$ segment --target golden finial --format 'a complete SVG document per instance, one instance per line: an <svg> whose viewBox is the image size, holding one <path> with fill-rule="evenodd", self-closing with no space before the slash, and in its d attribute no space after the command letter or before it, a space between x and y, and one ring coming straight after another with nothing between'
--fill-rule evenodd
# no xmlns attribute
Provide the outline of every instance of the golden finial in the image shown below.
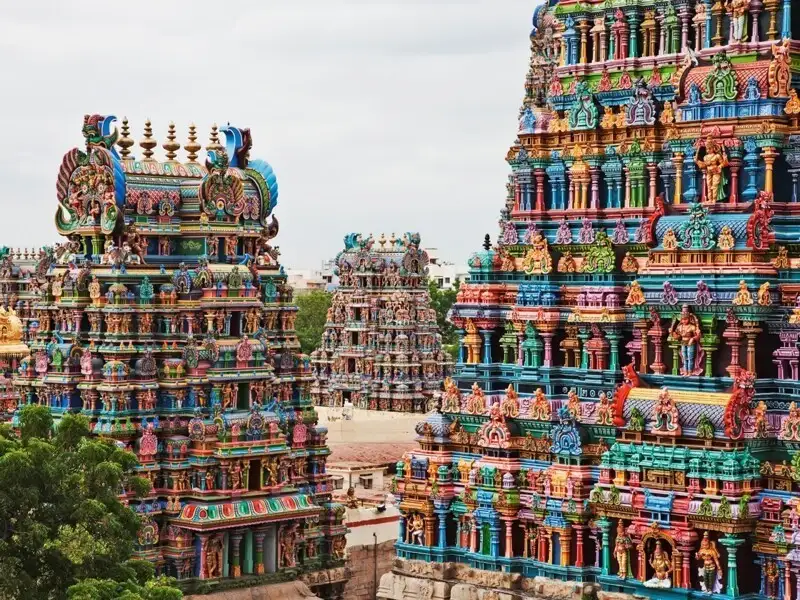
<svg viewBox="0 0 800 600"><path fill-rule="evenodd" d="M189 163L196 163L197 155L201 148L201 145L197 142L196 127L193 123L189 125L188 143L184 144L184 149L187 151Z"/></svg>
<svg viewBox="0 0 800 600"><path fill-rule="evenodd" d="M397 240L396 239L394 232L393 232L389 240L390 246L393 247L395 246Z"/></svg>
<svg viewBox="0 0 800 600"><path fill-rule="evenodd" d="M120 153L123 159L130 157L130 148L135 144L134 140L130 136L130 130L127 117L122 118L122 128L121 126L122 137L117 141L117 145L122 149Z"/></svg>
<svg viewBox="0 0 800 600"><path fill-rule="evenodd" d="M218 135L218 127L216 123L211 126L210 143L206 147L206 151L220 151L224 149L224 146L220 143Z"/></svg>
<svg viewBox="0 0 800 600"><path fill-rule="evenodd" d="M170 121L168 128L167 141L161 145L165 150L168 161L174 162L177 155L177 150L179 150L181 146L176 140L175 123Z"/></svg>
<svg viewBox="0 0 800 600"><path fill-rule="evenodd" d="M147 119L144 126L144 137L139 144L143 149L144 160L152 160L153 150L157 145L157 141L152 136L152 130L151 121Z"/></svg>
<svg viewBox="0 0 800 600"><path fill-rule="evenodd" d="M384 233L381 233L381 235L378 241L381 247L383 250L387 240Z"/></svg>

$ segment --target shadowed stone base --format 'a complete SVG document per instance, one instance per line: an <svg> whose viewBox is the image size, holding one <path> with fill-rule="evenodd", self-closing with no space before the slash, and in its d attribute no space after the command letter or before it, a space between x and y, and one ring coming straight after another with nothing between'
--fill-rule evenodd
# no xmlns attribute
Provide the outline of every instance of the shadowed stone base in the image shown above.
<svg viewBox="0 0 800 600"><path fill-rule="evenodd" d="M452 563L427 563L420 561L397 559L391 572L382 575L377 595L379 600L586 600L634 600L636 596L601 591L599 584L589 583L563 582L541 578L525 578L518 574L484 571L472 568L467 565Z"/></svg>

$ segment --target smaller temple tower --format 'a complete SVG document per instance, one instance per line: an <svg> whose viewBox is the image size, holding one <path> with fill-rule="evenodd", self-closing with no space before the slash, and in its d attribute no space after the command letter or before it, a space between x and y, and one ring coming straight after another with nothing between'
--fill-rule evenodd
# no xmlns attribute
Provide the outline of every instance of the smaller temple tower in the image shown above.
<svg viewBox="0 0 800 600"><path fill-rule="evenodd" d="M407 233L400 239L383 235L376 242L371 235L366 239L360 234L352 233L345 237L345 248L335 260L340 286L329 309L321 347L311 355L314 380L311 391L315 404L321 406L342 406L348 401L358 408L410 412L426 412L433 393L438 390L451 369L451 361L443 349L435 310L431 307L427 284L429 256L420 246L419 233Z"/></svg>

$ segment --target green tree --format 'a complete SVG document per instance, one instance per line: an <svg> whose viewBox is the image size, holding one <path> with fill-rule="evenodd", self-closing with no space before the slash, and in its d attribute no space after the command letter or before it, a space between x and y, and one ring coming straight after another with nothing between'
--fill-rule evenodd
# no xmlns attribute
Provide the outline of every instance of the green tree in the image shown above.
<svg viewBox="0 0 800 600"><path fill-rule="evenodd" d="M296 330L303 353L309 354L319 347L325 326L328 309L331 305L332 298L330 293L320 290L314 290L309 293L297 296L295 300L299 309L296 324Z"/></svg>
<svg viewBox="0 0 800 600"><path fill-rule="evenodd" d="M0 429L0 579L0 599L61 600L68 597L67 589L86 580L107 580L108 585L139 585L147 594L141 600L170 600L181 596L160 595L159 587L170 588L164 581L151 583L152 571L129 560L139 525L138 516L121 502L119 496L122 489L129 489L140 495L148 494L150 487L149 481L131 475L137 460L133 454L118 447L113 441L90 436L88 419L80 415L65 414L55 429L48 407L27 404L21 409L19 436L6 427ZM136 596L112 596L134 600Z"/></svg>
<svg viewBox="0 0 800 600"><path fill-rule="evenodd" d="M456 279L454 289L441 289L434 280L429 280L429 292L431 303L431 307L435 309L437 316L437 322L445 348L455 357L456 356L458 339L455 328L452 323L448 321L447 314L454 303L460 286L460 281Z"/></svg>

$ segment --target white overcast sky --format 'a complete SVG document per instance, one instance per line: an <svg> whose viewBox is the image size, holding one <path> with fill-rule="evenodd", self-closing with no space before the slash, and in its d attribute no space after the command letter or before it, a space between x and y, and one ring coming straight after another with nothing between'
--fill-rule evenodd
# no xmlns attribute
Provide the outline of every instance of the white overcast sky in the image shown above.
<svg viewBox="0 0 800 600"><path fill-rule="evenodd" d="M339 250L346 232L421 232L423 245L438 248L442 257L463 264L489 231L495 238L508 169L503 157L514 138L529 56L529 36L534 0L413 1L409 0L215 0L173 1L43 0L24 2L0 1L0 127L5 142L0 146L0 245L32 247L59 241L53 225L56 177L63 153L82 142L80 129L85 112L128 116L135 141L141 139L143 121L150 117L158 142L163 143L168 123L174 120L183 143L189 122L196 122L204 146L212 121L251 128L255 146L250 156L270 161L278 176L281 262L287 267L312 268Z"/></svg>

